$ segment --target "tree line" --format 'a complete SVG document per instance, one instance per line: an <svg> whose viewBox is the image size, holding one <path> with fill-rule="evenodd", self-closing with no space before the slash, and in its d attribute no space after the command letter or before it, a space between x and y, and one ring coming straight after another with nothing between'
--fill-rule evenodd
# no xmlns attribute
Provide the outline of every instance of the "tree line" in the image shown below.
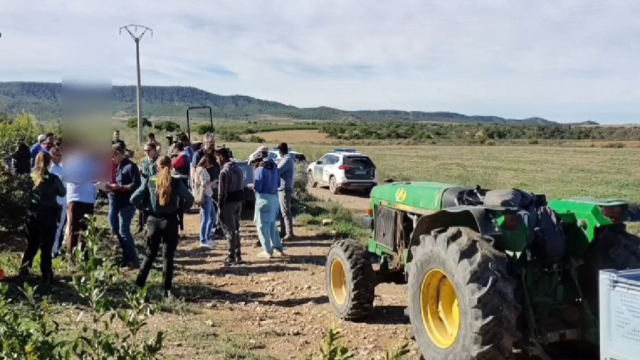
<svg viewBox="0 0 640 360"><path fill-rule="evenodd" d="M344 140L411 140L419 142L427 142L435 140L471 140L483 142L489 140L581 140L604 141L619 141L640 140L640 127L602 126L540 125L531 125L513 126L509 125L449 124L408 124L404 123L366 124L357 123L339 124L332 123L320 126L320 131L332 138Z"/></svg>

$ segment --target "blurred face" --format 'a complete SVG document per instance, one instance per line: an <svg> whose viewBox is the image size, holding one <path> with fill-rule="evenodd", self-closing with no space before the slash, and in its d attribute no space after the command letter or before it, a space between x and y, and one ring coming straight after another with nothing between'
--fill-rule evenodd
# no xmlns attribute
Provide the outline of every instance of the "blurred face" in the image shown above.
<svg viewBox="0 0 640 360"><path fill-rule="evenodd" d="M203 147L205 150L209 150L209 149L213 148L213 141L210 139L204 139L203 143Z"/></svg>
<svg viewBox="0 0 640 360"><path fill-rule="evenodd" d="M61 162L62 158L62 153L59 147L55 147L50 150L50 152L51 156L54 163L58 164Z"/></svg>
<svg viewBox="0 0 640 360"><path fill-rule="evenodd" d="M225 165L223 164L227 161L225 161L224 157L220 156L221 155L216 155L216 160L219 165Z"/></svg>
<svg viewBox="0 0 640 360"><path fill-rule="evenodd" d="M120 133L117 131L113 133L113 139L115 140L119 140L120 136Z"/></svg>
<svg viewBox="0 0 640 360"><path fill-rule="evenodd" d="M118 165L124 160L125 156L125 155L118 152L113 152L112 159L116 165Z"/></svg>

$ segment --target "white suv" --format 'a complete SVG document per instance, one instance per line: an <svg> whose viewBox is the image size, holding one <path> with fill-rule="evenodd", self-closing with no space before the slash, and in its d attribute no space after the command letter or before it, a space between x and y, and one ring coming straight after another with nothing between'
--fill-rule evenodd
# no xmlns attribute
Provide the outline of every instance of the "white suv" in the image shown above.
<svg viewBox="0 0 640 360"><path fill-rule="evenodd" d="M339 193L343 189L358 189L363 191L368 194L378 183L378 178L376 167L370 158L357 152L353 149L335 149L333 152L326 154L316 162L310 164L307 169L308 179L308 184L313 187L319 185L329 186L330 191L335 194Z"/></svg>

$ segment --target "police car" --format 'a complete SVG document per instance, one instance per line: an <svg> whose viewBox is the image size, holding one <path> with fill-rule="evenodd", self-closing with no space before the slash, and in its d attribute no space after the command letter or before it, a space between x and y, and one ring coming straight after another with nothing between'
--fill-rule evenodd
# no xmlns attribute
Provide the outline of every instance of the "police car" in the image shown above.
<svg viewBox="0 0 640 360"><path fill-rule="evenodd" d="M310 164L307 169L308 183L311 187L322 186L328 186L330 191L334 194L338 193L343 189L354 189L361 190L368 194L378 183L378 176L375 165L369 157L359 153L354 149L334 149L334 151L326 154L317 161Z"/></svg>
<svg viewBox="0 0 640 360"><path fill-rule="evenodd" d="M307 163L307 161L306 157L302 154L291 149L289 149L289 153L290 155L294 160L296 164L301 163ZM278 149L271 149L268 154L269 158L277 163L281 158L280 153Z"/></svg>

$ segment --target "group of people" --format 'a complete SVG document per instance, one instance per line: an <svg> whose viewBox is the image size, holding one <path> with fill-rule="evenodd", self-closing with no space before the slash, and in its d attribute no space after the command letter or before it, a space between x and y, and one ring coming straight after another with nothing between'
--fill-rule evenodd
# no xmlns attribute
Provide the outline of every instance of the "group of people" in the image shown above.
<svg viewBox="0 0 640 360"><path fill-rule="evenodd" d="M53 280L52 259L65 250L70 253L80 244L84 243L82 235L86 227L86 217L94 214L98 190L107 191L109 199L109 224L122 249L122 267L140 268L136 283L143 287L154 262L163 243L164 273L164 288L167 293L171 291L173 274L173 260L184 224L184 215L195 203L200 207L201 223L199 237L201 247L214 248L217 228L221 230L228 242L229 252L225 260L228 265L243 264L240 237L240 217L245 194L243 172L226 147L216 149L213 134L205 134L201 148L196 151L188 144L189 138L180 138L172 144L166 154L161 154L160 145L151 133L144 147L145 154L140 167L133 160L119 132L115 132L109 154L90 144L72 141L65 142L63 163L62 143L52 134L41 135L28 153L29 171L32 180L26 225L28 245L22 261L21 275L29 272L36 254L41 251L41 271L45 284ZM277 164L270 158L267 147L261 147L249 157L249 163L255 170L255 181L248 187L255 192L256 198L254 218L263 252L260 256L270 258L276 253L285 256L281 238L287 240L293 238L293 219L291 208L295 167L294 160L288 154L288 145L284 143L279 146L281 157ZM147 246L146 255L140 266L131 228L137 209L139 229L145 235ZM109 162L110 175L105 172L105 161ZM25 169L15 166L16 172L25 173ZM281 218L281 231L277 227L277 217ZM13 156L25 160L21 153Z"/></svg>

